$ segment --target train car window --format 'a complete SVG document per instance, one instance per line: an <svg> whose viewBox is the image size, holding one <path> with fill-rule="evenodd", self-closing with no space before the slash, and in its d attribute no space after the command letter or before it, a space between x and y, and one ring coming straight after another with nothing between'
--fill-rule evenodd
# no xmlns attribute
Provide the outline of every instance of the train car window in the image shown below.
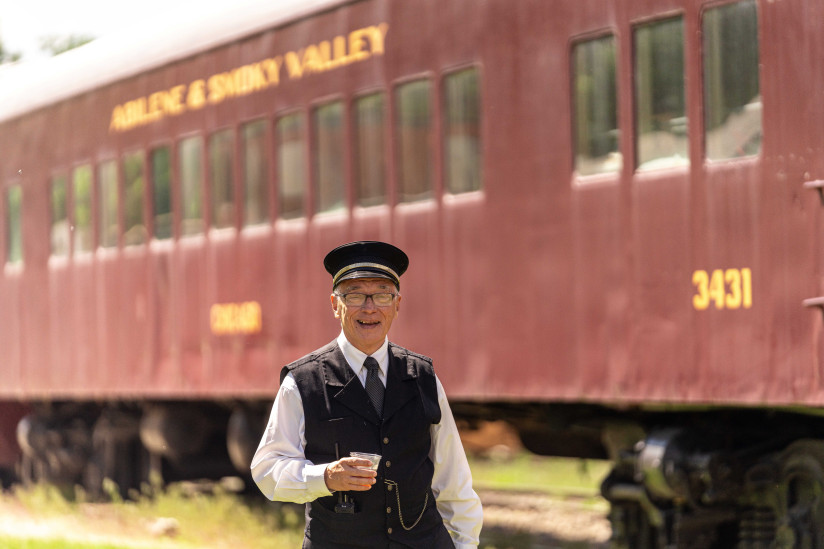
<svg viewBox="0 0 824 549"><path fill-rule="evenodd" d="M445 185L448 192L455 194L480 190L482 183L481 109L479 75L477 68L471 68L445 76L444 82L444 141Z"/></svg>
<svg viewBox="0 0 824 549"><path fill-rule="evenodd" d="M637 165L639 169L651 169L686 165L688 161L688 152L686 104L684 66L684 26L682 17L675 17L636 27L634 37L635 59L636 142Z"/></svg>
<svg viewBox="0 0 824 549"><path fill-rule="evenodd" d="M109 160L101 163L98 167L99 205L100 245L105 248L117 247L119 234L118 214L119 196L117 182L117 164L115 160Z"/></svg>
<svg viewBox="0 0 824 549"><path fill-rule="evenodd" d="M314 172L315 209L317 213L329 212L345 207L345 185L343 105L340 101L316 107L313 112L314 136L313 148Z"/></svg>
<svg viewBox="0 0 824 549"><path fill-rule="evenodd" d="M191 137L182 140L179 145L178 150L181 189L182 219L181 234L185 236L204 233L202 193L203 169L203 145L200 137Z"/></svg>
<svg viewBox="0 0 824 549"><path fill-rule="evenodd" d="M266 120L259 120L243 125L242 132L243 175L244 199L244 225L248 226L267 223L269 219L268 155L266 153Z"/></svg>
<svg viewBox="0 0 824 549"><path fill-rule="evenodd" d="M92 252L94 248L92 197L92 168L89 164L75 168L72 178L73 182L73 200L74 210L72 236L73 234L73 250L75 255Z"/></svg>
<svg viewBox="0 0 824 549"><path fill-rule="evenodd" d="M124 211L125 215L124 240L125 245L130 246L142 244L147 241L147 231L144 219L144 195L145 191L144 174L144 157L142 152L134 152L124 156L123 161L124 185Z"/></svg>
<svg viewBox="0 0 824 549"><path fill-rule="evenodd" d="M385 152L385 102L383 93L376 93L357 98L354 103L355 163L355 182L356 204L362 207L372 206L386 203L385 168L386 157Z"/></svg>
<svg viewBox="0 0 824 549"><path fill-rule="evenodd" d="M762 113L759 78L759 55L757 9L755 0L748 0L707 10L703 18L703 41L706 157L712 160L718 160L759 154L762 135Z"/></svg>
<svg viewBox="0 0 824 549"><path fill-rule="evenodd" d="M171 154L169 146L162 146L151 151L150 159L152 180L153 226L153 238L158 239L168 239L172 237L172 229L173 223L171 195Z"/></svg>
<svg viewBox="0 0 824 549"><path fill-rule="evenodd" d="M432 198L432 158L431 139L432 123L430 114L431 83L427 80L420 80L400 85L396 91L396 134L398 166L398 202L410 202Z"/></svg>
<svg viewBox="0 0 824 549"><path fill-rule="evenodd" d="M22 189L20 185L14 185L9 188L6 195L7 203L7 224L6 259L8 263L13 264L22 263L23 259L22 232Z"/></svg>
<svg viewBox="0 0 824 549"><path fill-rule="evenodd" d="M68 181L66 175L57 175L52 178L51 185L51 222L50 239L51 255L57 257L67 257L70 252L71 229L68 216Z"/></svg>
<svg viewBox="0 0 824 549"><path fill-rule="evenodd" d="M577 43L572 50L574 137L574 164L577 175L581 176L619 172L622 167L622 158L619 151L618 106L616 71L616 49L614 36L610 35Z"/></svg>
<svg viewBox="0 0 824 549"><path fill-rule="evenodd" d="M235 197L233 181L234 151L234 133L230 128L213 134L209 139L209 156L212 210L212 226L219 229L235 226Z"/></svg>
<svg viewBox="0 0 824 549"><path fill-rule="evenodd" d="M296 113L284 116L278 120L276 125L277 143L277 155L278 189L279 193L278 202L279 217L284 219L297 218L304 215L304 200L306 185L305 133L303 118L300 113Z"/></svg>

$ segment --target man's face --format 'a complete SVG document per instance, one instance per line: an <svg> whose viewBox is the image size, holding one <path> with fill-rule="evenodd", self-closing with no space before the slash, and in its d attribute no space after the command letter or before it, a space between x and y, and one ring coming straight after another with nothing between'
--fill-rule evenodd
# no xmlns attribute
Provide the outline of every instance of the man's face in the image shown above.
<svg viewBox="0 0 824 549"><path fill-rule="evenodd" d="M340 283L331 297L331 301L335 317L340 319L343 332L348 341L358 349L367 354L372 354L382 345L394 319L398 315L401 298L392 282L387 279L379 278L348 279ZM347 306L343 298L336 296L354 292L366 294L385 293L398 294L389 306L376 306L372 298L368 298L362 306Z"/></svg>

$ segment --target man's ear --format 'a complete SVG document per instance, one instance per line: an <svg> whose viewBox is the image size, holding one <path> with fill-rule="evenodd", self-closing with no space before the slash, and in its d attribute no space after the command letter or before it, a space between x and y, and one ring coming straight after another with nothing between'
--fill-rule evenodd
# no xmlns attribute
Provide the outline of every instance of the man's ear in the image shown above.
<svg viewBox="0 0 824 549"><path fill-rule="evenodd" d="M330 295L330 299L333 311L334 317L336 318L340 318L340 316L338 304L338 298L334 293Z"/></svg>

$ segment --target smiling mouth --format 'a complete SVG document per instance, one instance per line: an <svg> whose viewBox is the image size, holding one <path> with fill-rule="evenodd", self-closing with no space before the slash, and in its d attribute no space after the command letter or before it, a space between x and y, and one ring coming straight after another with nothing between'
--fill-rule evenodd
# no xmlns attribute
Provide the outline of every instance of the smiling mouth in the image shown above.
<svg viewBox="0 0 824 549"><path fill-rule="evenodd" d="M371 327L379 325L381 323L378 321L367 321L359 320L357 321L359 325L367 327Z"/></svg>

